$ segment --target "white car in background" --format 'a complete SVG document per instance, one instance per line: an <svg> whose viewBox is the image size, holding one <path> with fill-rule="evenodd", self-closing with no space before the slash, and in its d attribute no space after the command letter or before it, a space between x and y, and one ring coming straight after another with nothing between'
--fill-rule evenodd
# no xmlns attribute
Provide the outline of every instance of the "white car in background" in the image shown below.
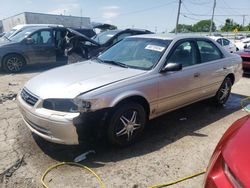
<svg viewBox="0 0 250 188"><path fill-rule="evenodd" d="M250 46L250 38L245 38L240 41L235 43L236 46L238 50L244 50L244 48L248 48L246 47Z"/></svg>
<svg viewBox="0 0 250 188"><path fill-rule="evenodd" d="M44 26L51 27L49 26L53 27L57 27L55 26L62 27L63 27L63 25L51 24L19 24L21 25L17 25L10 30L10 31L5 33L2 37L4 38L2 39L7 39L7 40L14 36L18 33L22 31L27 28L34 27L46 27Z"/></svg>
<svg viewBox="0 0 250 188"><path fill-rule="evenodd" d="M229 40L223 37L211 36L209 36L209 37L217 42L225 48L228 52L233 53L237 51L237 48L235 44Z"/></svg>

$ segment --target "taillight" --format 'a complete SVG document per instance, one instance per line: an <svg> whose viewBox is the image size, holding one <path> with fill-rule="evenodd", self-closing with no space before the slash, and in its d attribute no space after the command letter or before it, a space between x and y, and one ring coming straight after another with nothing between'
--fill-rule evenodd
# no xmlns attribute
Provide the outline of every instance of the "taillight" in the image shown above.
<svg viewBox="0 0 250 188"><path fill-rule="evenodd" d="M232 185L236 188L244 188L244 186L242 184L239 180L234 174L228 166L224 160L223 161L223 169L226 176L229 180Z"/></svg>

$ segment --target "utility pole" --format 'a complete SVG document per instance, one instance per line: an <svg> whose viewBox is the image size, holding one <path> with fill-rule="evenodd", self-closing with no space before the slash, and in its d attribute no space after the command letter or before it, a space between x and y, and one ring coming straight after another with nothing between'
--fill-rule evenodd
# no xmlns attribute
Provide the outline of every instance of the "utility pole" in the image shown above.
<svg viewBox="0 0 250 188"><path fill-rule="evenodd" d="M242 15L243 17L243 22L242 26L244 27L245 21L245 16L247 15Z"/></svg>
<svg viewBox="0 0 250 188"><path fill-rule="evenodd" d="M178 9L176 22L175 33L176 35L178 32L178 26L179 18L181 6L182 1L181 3L182 0L179 0L179 2Z"/></svg>
<svg viewBox="0 0 250 188"><path fill-rule="evenodd" d="M80 10L80 28L82 28L82 7Z"/></svg>
<svg viewBox="0 0 250 188"><path fill-rule="evenodd" d="M213 25L214 13L216 5L216 0L214 0L213 9L211 21L210 26L209 36L210 34L211 36Z"/></svg>

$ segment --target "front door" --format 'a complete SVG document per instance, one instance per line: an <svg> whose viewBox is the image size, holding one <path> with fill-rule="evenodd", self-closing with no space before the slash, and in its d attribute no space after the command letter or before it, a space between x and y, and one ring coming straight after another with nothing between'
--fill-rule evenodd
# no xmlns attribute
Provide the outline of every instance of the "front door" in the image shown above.
<svg viewBox="0 0 250 188"><path fill-rule="evenodd" d="M191 40L184 40L176 43L176 44L169 56L166 63L179 63L183 65L183 69L179 71L173 72L160 73L159 80L159 91L158 93L159 97L158 106L158 113L166 112L187 104L192 102L196 100L200 97L199 86L200 76L198 71L196 67L197 63L197 48L195 42Z"/></svg>
<svg viewBox="0 0 250 188"><path fill-rule="evenodd" d="M30 64L39 63L52 63L56 62L56 58L55 45L53 34L51 31L52 30L40 30L34 33L27 37L32 39L32 43L29 44L25 44L26 49L24 53L29 59Z"/></svg>

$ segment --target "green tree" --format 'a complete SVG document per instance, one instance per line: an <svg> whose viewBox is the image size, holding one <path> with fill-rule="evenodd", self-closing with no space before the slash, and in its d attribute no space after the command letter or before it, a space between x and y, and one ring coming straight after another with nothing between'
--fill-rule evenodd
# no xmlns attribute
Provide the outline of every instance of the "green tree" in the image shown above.
<svg viewBox="0 0 250 188"><path fill-rule="evenodd" d="M182 24L178 24L177 29L179 34L180 33L186 33L193 32L193 28L192 25ZM175 31L175 29L174 29L169 33L174 33Z"/></svg>
<svg viewBox="0 0 250 188"><path fill-rule="evenodd" d="M202 20L193 25L193 31L196 32L209 32L210 28L210 26L211 20ZM213 32L216 31L216 27L214 22L213 21L212 30Z"/></svg>
<svg viewBox="0 0 250 188"><path fill-rule="evenodd" d="M222 26L221 31L228 32L234 31L236 29L239 31L249 31L250 29L250 24L244 27L241 25L233 21L233 19L228 18L225 20L225 24Z"/></svg>

